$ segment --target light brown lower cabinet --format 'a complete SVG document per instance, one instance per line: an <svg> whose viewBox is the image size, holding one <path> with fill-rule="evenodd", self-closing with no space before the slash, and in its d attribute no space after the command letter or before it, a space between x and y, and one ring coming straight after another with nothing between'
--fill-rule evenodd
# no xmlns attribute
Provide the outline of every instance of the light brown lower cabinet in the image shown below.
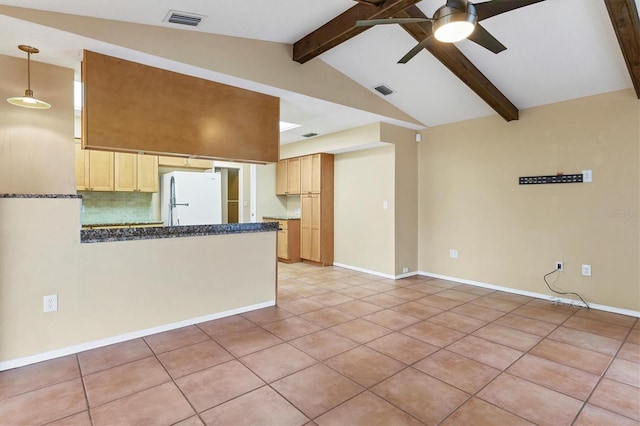
<svg viewBox="0 0 640 426"><path fill-rule="evenodd" d="M291 263L300 262L300 220L296 219L283 220L264 218L264 222L279 222L279 229L277 237L277 254L278 260L287 263Z"/></svg>
<svg viewBox="0 0 640 426"><path fill-rule="evenodd" d="M300 234L301 258L307 260L326 266L333 264L333 214L332 201L329 197L318 194L308 194L301 196L301 227Z"/></svg>

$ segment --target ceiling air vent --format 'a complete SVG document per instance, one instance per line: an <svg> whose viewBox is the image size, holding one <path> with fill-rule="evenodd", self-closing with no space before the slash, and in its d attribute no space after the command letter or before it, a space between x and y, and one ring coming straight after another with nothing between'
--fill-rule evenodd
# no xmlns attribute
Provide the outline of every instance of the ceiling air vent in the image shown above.
<svg viewBox="0 0 640 426"><path fill-rule="evenodd" d="M195 27L199 25L205 16L186 12L182 12L173 10L170 10L164 20L170 23Z"/></svg>
<svg viewBox="0 0 640 426"><path fill-rule="evenodd" d="M375 87L374 86L374 90L385 96L386 96L391 94L395 92L390 88L387 86L383 84L381 84Z"/></svg>
<svg viewBox="0 0 640 426"><path fill-rule="evenodd" d="M319 135L316 133L312 133L314 132L310 133L304 134L302 136L306 138L308 138L313 137Z"/></svg>

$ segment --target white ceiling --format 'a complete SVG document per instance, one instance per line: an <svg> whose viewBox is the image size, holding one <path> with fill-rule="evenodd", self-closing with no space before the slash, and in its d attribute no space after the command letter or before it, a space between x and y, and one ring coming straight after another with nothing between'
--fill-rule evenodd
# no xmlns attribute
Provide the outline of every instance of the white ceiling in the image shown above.
<svg viewBox="0 0 640 426"><path fill-rule="evenodd" d="M547 0L542 2L482 21L483 25L508 48L498 56L469 41L458 42L457 46L496 87L521 109L633 87L603 0ZM388 25L375 27L321 55L322 60L367 88L383 83L395 90L386 100L426 125L431 126L497 114L429 53L424 50L406 65L396 64L397 60L413 47L415 41L399 26ZM0 4L154 25L176 27L162 21L171 9L205 15L205 20L195 31L288 43L294 42L355 4L353 0L141 0L133 2L129 0L0 0ZM380 116L304 96L235 79L110 45L121 57L276 95L282 98L281 119L303 125L299 128L282 133L281 142L286 143L301 140L302 133L313 132L323 134L383 120ZM24 56L15 46L26 43L36 45L43 52L33 59L79 69L81 51L104 43L0 15L0 55ZM431 15L445 0L424 0L417 4L427 16Z"/></svg>

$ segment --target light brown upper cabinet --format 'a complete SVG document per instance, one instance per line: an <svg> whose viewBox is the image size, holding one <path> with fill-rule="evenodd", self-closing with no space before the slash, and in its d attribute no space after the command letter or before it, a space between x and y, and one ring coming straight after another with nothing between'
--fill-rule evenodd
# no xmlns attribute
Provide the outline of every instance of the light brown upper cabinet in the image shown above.
<svg viewBox="0 0 640 426"><path fill-rule="evenodd" d="M75 168L76 188L80 191L114 191L114 175L113 171L114 159L114 155L112 152L94 151L82 150L79 144L75 144Z"/></svg>
<svg viewBox="0 0 640 426"><path fill-rule="evenodd" d="M301 183L300 180L300 158L291 158L287 160L287 189L288 194L300 194Z"/></svg>
<svg viewBox="0 0 640 426"><path fill-rule="evenodd" d="M329 154L315 154L300 158L300 181L301 185L300 192L302 194L311 193L315 193L317 194L321 192L321 186L323 178L323 169L322 164L323 160L333 162L333 157Z"/></svg>
<svg viewBox="0 0 640 426"><path fill-rule="evenodd" d="M114 169L115 181L114 185L115 191L132 192L158 192L158 161L157 156L149 155L141 155L125 153L115 153L115 163Z"/></svg>
<svg viewBox="0 0 640 426"><path fill-rule="evenodd" d="M301 186L300 179L300 158L298 157L278 161L276 168L276 195L299 195Z"/></svg>
<svg viewBox="0 0 640 426"><path fill-rule="evenodd" d="M180 157L158 156L158 166L173 167L187 168L198 169L213 169L213 160Z"/></svg>

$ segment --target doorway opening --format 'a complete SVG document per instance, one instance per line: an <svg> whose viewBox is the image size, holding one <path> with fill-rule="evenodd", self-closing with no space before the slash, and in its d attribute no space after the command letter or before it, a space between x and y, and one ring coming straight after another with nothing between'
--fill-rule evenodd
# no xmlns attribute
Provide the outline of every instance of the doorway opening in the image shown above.
<svg viewBox="0 0 640 426"><path fill-rule="evenodd" d="M222 223L240 223L244 222L241 208L243 200L242 199L242 167L215 167L215 172L220 172L221 176L222 218Z"/></svg>

